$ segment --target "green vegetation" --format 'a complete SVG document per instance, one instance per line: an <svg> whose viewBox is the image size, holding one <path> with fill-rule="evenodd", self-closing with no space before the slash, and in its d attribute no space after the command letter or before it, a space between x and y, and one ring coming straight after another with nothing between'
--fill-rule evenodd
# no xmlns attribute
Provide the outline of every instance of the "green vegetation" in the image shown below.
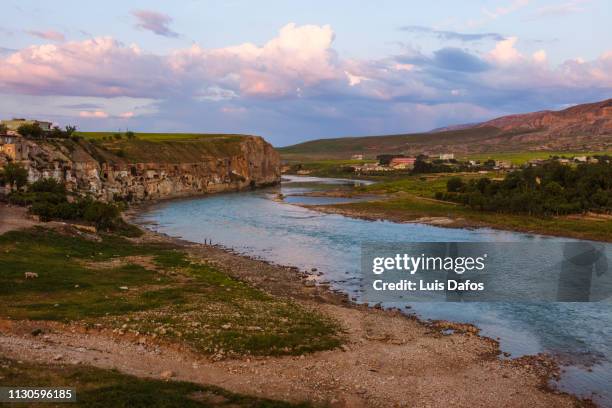
<svg viewBox="0 0 612 408"><path fill-rule="evenodd" d="M525 152L501 153L471 154L460 157L462 159L479 161L483 162L489 160L498 160L508 162L517 165L522 165L531 160L537 160L535 159L545 160L554 157L564 157L570 159L576 156L594 156L599 155L612 154L611 152L579 151L523 151Z"/></svg>
<svg viewBox="0 0 612 408"><path fill-rule="evenodd" d="M326 177L351 178L356 176L351 166L360 165L367 163L374 163L374 160L321 160L319 161L310 161L302 163L296 163L291 166L290 173L294 173L300 170L309 172L309 175L319 177Z"/></svg>
<svg viewBox="0 0 612 408"><path fill-rule="evenodd" d="M7 185L12 186L19 189L27 184L28 173L26 169L20 164L10 162L6 164L3 168L0 174L0 183L3 185Z"/></svg>
<svg viewBox="0 0 612 408"><path fill-rule="evenodd" d="M342 343L335 322L313 310L307 309L289 300L274 297L232 278L209 265L192 261L176 248L167 244L136 244L115 235L103 235L100 242L85 239L74 233L61 233L39 228L20 232L14 231L0 236L0 308L2 317L14 319L77 321L87 325L100 324L126 334L143 335L184 343L199 351L222 357L240 354L265 355L297 354L334 348ZM25 272L39 274L36 278L26 278Z"/></svg>
<svg viewBox="0 0 612 408"><path fill-rule="evenodd" d="M114 132L77 132L77 134L87 140L96 140L100 141L125 138L128 139L136 139L154 142L199 140L206 139L240 139L246 135L232 134L211 134L189 133L136 133L132 131L128 131L124 133Z"/></svg>
<svg viewBox="0 0 612 408"><path fill-rule="evenodd" d="M588 164L581 164L575 167L562 165L556 162L551 162L541 166L528 168L511 172L501 181L493 181L488 178L471 179L467 184L457 177L449 179L447 183L447 192L436 192L436 198L459 202L477 210L547 216L582 213L593 211L605 213L612 213L612 165L608 163Z"/></svg>
<svg viewBox="0 0 612 408"><path fill-rule="evenodd" d="M184 408L237 407L260 408L309 407L308 404L293 404L231 393L220 388L175 381L168 382L159 380L143 379L120 373L115 370L107 370L76 365L70 366L18 362L0 357L0 376L3 386L16 386L23 387L24 385L55 388L60 387L76 388L77 401L73 403L41 403L40 406L49 407L60 407L71 406L87 408L112 407L124 408Z"/></svg>
<svg viewBox="0 0 612 408"><path fill-rule="evenodd" d="M53 179L42 179L30 185L27 191L16 191L11 193L8 198L10 203L25 206L30 206L30 212L39 216L42 221L59 220L84 221L90 223L101 229L108 230L122 231L127 234L136 232L120 218L120 210L117 205L96 201L87 197L80 197L69 199L65 186Z"/></svg>
<svg viewBox="0 0 612 408"><path fill-rule="evenodd" d="M123 133L101 132L79 132L78 135L102 149L97 149L103 152L96 152L84 145L82 146L93 155L102 154L104 151L112 153L117 157L129 162L154 163L188 163L199 162L205 157L223 157L231 155L237 155L241 153L241 143L246 136L229 134L197 134L175 133L137 133L129 132ZM107 160L103 157L99 157L103 161Z"/></svg>
<svg viewBox="0 0 612 408"><path fill-rule="evenodd" d="M358 191L366 193L392 193L405 192L424 197L430 198L434 198L436 193L446 191L447 182L451 178L457 176L450 174L438 174L423 176L416 175L397 177L389 176L387 179L377 183L358 187ZM462 177L468 180L477 177L482 177L482 174L470 173L463 173Z"/></svg>
<svg viewBox="0 0 612 408"><path fill-rule="evenodd" d="M314 140L290 146L278 148L282 158L286 160L306 161L332 159L347 159L353 154L366 154L368 158L372 158L379 154L385 154L410 150L423 151L434 146L445 145L452 152L455 146L463 148L467 145L475 145L496 137L502 133L499 129L490 127L477 128L440 132L434 134L430 133L424 133L378 136L352 137ZM510 151L515 150L516 146L506 146L500 145L499 150L506 149Z"/></svg>
<svg viewBox="0 0 612 408"><path fill-rule="evenodd" d="M608 219L603 218L543 217L497 213L474 210L468 207L453 203L438 201L409 194L400 194L399 196L385 201L363 202L335 205L340 209L345 209L354 214L365 215L375 214L375 216L397 221L414 221L426 217L450 217L453 221L445 225L452 227L488 227L532 233L537 233L586 239L612 241L612 222Z"/></svg>

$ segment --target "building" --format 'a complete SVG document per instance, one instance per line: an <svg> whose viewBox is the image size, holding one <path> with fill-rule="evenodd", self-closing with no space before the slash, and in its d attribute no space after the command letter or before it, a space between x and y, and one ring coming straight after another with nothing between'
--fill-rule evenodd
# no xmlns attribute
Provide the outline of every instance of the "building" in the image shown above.
<svg viewBox="0 0 612 408"><path fill-rule="evenodd" d="M22 118L14 118L10 120L4 120L0 121L0 125L1 124L6 126L9 132L16 132L21 125L27 125L38 124L43 131L50 131L52 127L52 122L33 120Z"/></svg>
<svg viewBox="0 0 612 408"><path fill-rule="evenodd" d="M576 156L575 158L574 156L574 161L577 162L586 163L587 161L587 157L585 156Z"/></svg>
<svg viewBox="0 0 612 408"><path fill-rule="evenodd" d="M351 156L351 159L354 160L362 160L364 159L364 155L362 154L355 154Z"/></svg>
<svg viewBox="0 0 612 408"><path fill-rule="evenodd" d="M416 158L412 157L397 157L391 159L389 165L389 167L391 167L395 169L410 169L414 168L414 165L416 161Z"/></svg>
<svg viewBox="0 0 612 408"><path fill-rule="evenodd" d="M442 153L444 154L440 154L439 157L440 160L454 160L454 154L452 153Z"/></svg>

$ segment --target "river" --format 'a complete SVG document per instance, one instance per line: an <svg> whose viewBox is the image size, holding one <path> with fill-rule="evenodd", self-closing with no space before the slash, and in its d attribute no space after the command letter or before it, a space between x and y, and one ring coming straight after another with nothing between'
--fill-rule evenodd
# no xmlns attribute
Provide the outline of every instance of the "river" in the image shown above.
<svg viewBox="0 0 612 408"><path fill-rule="evenodd" d="M404 242L434 242L457 241L492 242L553 240L557 238L488 229L451 229L419 224L403 224L384 221L369 221L313 211L294 204L326 204L344 201L338 198L300 197L300 193L349 184L356 181L293 176L285 179L281 186L262 190L169 201L151 207L140 219L149 229L196 242L211 241L247 255L279 264L295 266L309 271L314 267L323 274L316 278L329 282L333 288L344 291L358 302L360 298L360 244L367 241ZM599 405L612 407L612 303L545 303L410 303L411 310L426 319L442 319L472 323L481 328L483 334L499 340L502 351L510 353L512 357L545 352L558 356L564 363L561 380L552 385L580 396L593 398ZM283 202L277 199L278 192L285 196Z"/></svg>

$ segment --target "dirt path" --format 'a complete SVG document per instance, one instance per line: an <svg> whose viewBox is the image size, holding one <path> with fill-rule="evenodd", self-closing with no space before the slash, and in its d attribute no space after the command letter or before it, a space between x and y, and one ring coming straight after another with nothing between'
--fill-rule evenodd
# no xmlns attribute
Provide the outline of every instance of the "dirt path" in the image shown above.
<svg viewBox="0 0 612 408"><path fill-rule="evenodd" d="M40 223L32 219L27 216L27 209L23 207L17 207L4 204L0 204L0 234L13 230L28 228L40 224Z"/></svg>
<svg viewBox="0 0 612 408"><path fill-rule="evenodd" d="M347 330L349 342L343 349L296 357L247 359L213 362L204 357L171 346L152 343L150 339L121 337L76 326L65 327L57 324L43 324L36 322L1 322L0 353L13 358L62 364L86 364L104 368L114 368L129 374L145 377L162 378L172 372L172 379L216 385L235 392L297 402L306 400L345 407L448 406L473 407L575 407L575 399L566 395L559 395L541 390L543 372L534 361L516 362L498 360L496 356L497 346L494 342L469 334L440 335L429 330L421 324L400 315L376 310L362 310L333 305L321 305L321 310L339 320ZM44 333L35 337L29 333L41 327Z"/></svg>

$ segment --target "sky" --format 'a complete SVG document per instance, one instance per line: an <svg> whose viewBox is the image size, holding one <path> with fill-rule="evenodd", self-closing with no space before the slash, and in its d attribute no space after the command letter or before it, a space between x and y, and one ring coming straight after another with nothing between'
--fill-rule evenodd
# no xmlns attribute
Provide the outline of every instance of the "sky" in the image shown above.
<svg viewBox="0 0 612 408"><path fill-rule="evenodd" d="M0 118L27 117L53 121L59 125L74 124L83 131L189 132L258 134L279 147L317 138L419 132L449 125L478 122L507 114L559 108L612 97L612 5L609 0L535 0L439 1L379 0L375 1L197 0L160 1L3 0L0 30Z"/></svg>

